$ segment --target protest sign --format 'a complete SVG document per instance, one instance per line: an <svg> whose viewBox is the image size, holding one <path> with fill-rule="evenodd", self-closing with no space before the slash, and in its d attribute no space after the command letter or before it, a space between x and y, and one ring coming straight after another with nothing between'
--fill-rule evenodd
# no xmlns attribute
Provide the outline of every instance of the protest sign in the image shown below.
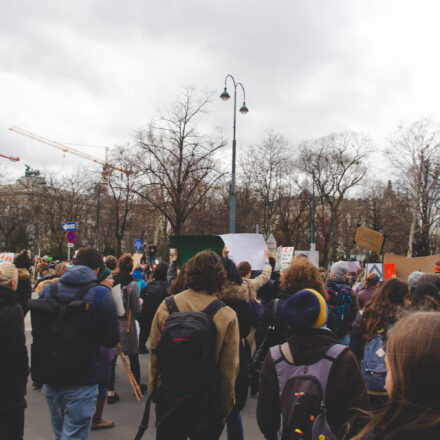
<svg viewBox="0 0 440 440"><path fill-rule="evenodd" d="M214 235L187 235L183 236L169 236L173 248L177 248L178 252L178 265L180 267L200 251L211 250L215 252L220 256L224 247L224 243L220 236Z"/></svg>
<svg viewBox="0 0 440 440"><path fill-rule="evenodd" d="M365 249L370 250L379 254L382 252L384 241L384 235L381 233L373 230L364 226L359 226L356 230L354 239L357 244Z"/></svg>
<svg viewBox="0 0 440 440"><path fill-rule="evenodd" d="M367 274L374 273L380 276L380 281L384 281L385 279L384 268L384 264L378 263L371 263L366 265L367 273Z"/></svg>
<svg viewBox="0 0 440 440"><path fill-rule="evenodd" d="M15 254L13 253L0 253L0 263L13 263Z"/></svg>
<svg viewBox="0 0 440 440"><path fill-rule="evenodd" d="M289 266L294 255L294 247L282 247L279 254L279 270L281 271L285 269Z"/></svg>
<svg viewBox="0 0 440 440"><path fill-rule="evenodd" d="M384 272L385 280L387 280L396 277L396 273L395 264L393 263L387 263L389 264L384 264Z"/></svg>
<svg viewBox="0 0 440 440"><path fill-rule="evenodd" d="M440 260L440 254L422 257L418 257L408 258L407 257L389 253L386 253L384 257L384 264L395 264L395 273L398 278L406 281L410 273L414 271L420 271L428 273L434 273L434 265L436 261Z"/></svg>
<svg viewBox="0 0 440 440"><path fill-rule="evenodd" d="M253 270L262 270L264 266L264 251L267 247L263 234L244 233L242 234L230 234L220 235L221 238L229 251L229 257L237 265L241 262L245 261L249 262Z"/></svg>

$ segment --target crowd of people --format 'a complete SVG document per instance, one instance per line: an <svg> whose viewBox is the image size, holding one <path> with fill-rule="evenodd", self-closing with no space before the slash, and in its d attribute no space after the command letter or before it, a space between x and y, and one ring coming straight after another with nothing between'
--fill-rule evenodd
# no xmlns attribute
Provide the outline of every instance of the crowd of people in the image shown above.
<svg viewBox="0 0 440 440"><path fill-rule="evenodd" d="M0 263L0 436L0 440L23 439L26 388L29 371L35 388L41 388L47 402L55 439L87 439L91 430L112 428L115 423L103 417L105 404L117 404L119 397L115 369L120 354L123 362L128 357L127 369L134 394L139 398L145 396L146 406L137 440L148 427L150 401L155 404L157 439L218 439L225 428L228 440L241 440L246 437L241 415L249 395L257 398L256 422L265 438L271 439L387 439L440 438L440 384L437 380L440 363L440 261L430 273L414 272L405 280L393 278L382 282L377 274L350 273L348 263L337 261L328 269L314 267L304 255L296 256L284 272L275 271L275 261L266 249L263 271L253 271L249 262L233 262L225 249L221 256L209 250L200 252L180 267L177 250L170 264L157 261L155 247L136 267L132 254L102 257L94 248L78 249L72 264L60 261L54 268L38 267L41 275L32 287L30 272L32 262L26 252L17 255L13 264ZM32 353L30 365L25 342L24 316L30 310L32 324ZM149 353L149 370L141 371L139 357ZM31 300L32 290L40 296Z"/></svg>

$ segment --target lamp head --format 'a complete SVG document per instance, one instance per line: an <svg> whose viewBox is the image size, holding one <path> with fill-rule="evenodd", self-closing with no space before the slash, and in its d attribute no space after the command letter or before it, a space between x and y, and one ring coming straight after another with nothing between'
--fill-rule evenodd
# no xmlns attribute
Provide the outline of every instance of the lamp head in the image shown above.
<svg viewBox="0 0 440 440"><path fill-rule="evenodd" d="M226 101L230 99L230 96L228 92L227 91L226 87L225 87L223 92L221 93L220 98L224 101Z"/></svg>
<svg viewBox="0 0 440 440"><path fill-rule="evenodd" d="M245 114L247 114L249 111L244 101L243 104L240 109L239 108L240 113Z"/></svg>

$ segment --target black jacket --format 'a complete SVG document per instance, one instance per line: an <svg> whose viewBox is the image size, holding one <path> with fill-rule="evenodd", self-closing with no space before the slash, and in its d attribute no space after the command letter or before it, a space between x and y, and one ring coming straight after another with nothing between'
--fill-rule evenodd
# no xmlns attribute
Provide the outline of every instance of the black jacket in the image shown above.
<svg viewBox="0 0 440 440"><path fill-rule="evenodd" d="M168 285L167 281L153 280L147 284L147 286L142 289L141 293L141 297L143 300L141 319L144 319L148 322L152 322L157 309L163 300L166 298L168 290Z"/></svg>
<svg viewBox="0 0 440 440"><path fill-rule="evenodd" d="M25 342L24 317L22 309L18 303L18 298L17 293L7 288L0 288L0 410L25 406L26 385L29 372L28 361L28 355Z"/></svg>
<svg viewBox="0 0 440 440"><path fill-rule="evenodd" d="M31 286L30 275L28 270L20 268L18 271L18 284L16 292L18 299L18 301L23 311L23 313L25 316L28 310L27 307L28 300L31 298Z"/></svg>

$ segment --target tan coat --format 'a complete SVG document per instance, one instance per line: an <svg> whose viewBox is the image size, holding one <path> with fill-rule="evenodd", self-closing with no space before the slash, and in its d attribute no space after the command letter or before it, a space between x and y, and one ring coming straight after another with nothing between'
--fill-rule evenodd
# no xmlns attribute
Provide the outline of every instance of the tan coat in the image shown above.
<svg viewBox="0 0 440 440"><path fill-rule="evenodd" d="M217 330L216 359L218 369L220 402L223 417L226 417L231 411L235 403L235 383L238 372L239 364L239 330L237 317L235 312L229 307L222 307L214 316L213 320ZM153 382L157 372L157 357L154 353L160 339L162 327L169 314L164 300L159 307L153 320L150 336L150 358L149 389L152 390ZM204 292L197 292L191 289L189 289L175 295L176 305L180 311L186 311L199 312L206 308L210 303L216 299L216 295L210 295Z"/></svg>
<svg viewBox="0 0 440 440"><path fill-rule="evenodd" d="M247 289L249 285L251 295L252 299L257 297L257 291L265 284L269 281L271 276L272 270L272 265L265 263L262 273L254 279L243 278L243 284Z"/></svg>

